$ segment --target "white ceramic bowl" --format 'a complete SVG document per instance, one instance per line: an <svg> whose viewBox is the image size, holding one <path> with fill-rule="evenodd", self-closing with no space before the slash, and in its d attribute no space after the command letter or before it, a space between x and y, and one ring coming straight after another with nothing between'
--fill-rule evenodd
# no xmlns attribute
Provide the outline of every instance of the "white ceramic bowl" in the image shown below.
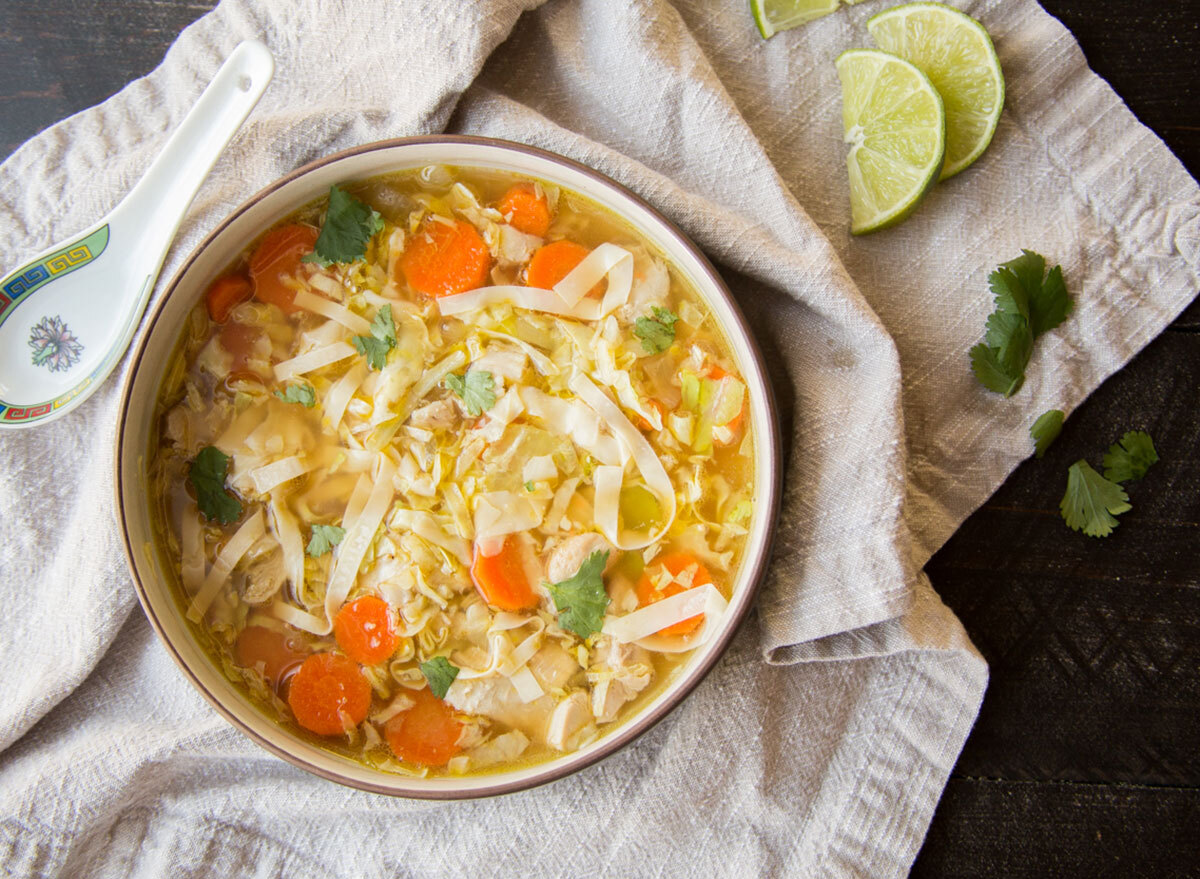
<svg viewBox="0 0 1200 879"><path fill-rule="evenodd" d="M696 686L724 651L750 606L767 563L780 492L780 448L774 402L761 359L743 317L713 267L675 226L623 187L578 163L528 146L483 138L439 136L378 142L333 155L301 168L263 190L237 209L198 246L172 280L152 316L123 393L117 435L117 507L133 582L148 618L190 681L226 718L261 746L298 766L330 780L374 792L424 798L465 798L512 792L559 778L612 754L660 720ZM723 625L688 661L671 683L641 712L582 749L533 766L468 777L413 778L382 772L311 744L269 718L225 677L199 644L180 611L176 597L179 578L156 547L146 465L155 442L155 403L168 362L188 315L212 280L262 231L300 207L326 194L330 185L433 164L498 169L541 179L581 194L620 215L660 249L701 295L721 322L749 391L756 461L753 514L748 542Z"/></svg>

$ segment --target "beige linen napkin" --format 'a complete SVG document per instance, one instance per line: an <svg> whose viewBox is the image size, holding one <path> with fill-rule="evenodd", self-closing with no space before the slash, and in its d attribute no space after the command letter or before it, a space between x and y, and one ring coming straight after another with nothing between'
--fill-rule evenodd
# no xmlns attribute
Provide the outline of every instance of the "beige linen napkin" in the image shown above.
<svg viewBox="0 0 1200 879"><path fill-rule="evenodd" d="M1072 37L1031 0L958 3L995 36L1010 95L994 145L975 167L939 187L905 225L867 239L850 239L835 55L868 42L863 21L887 3L869 2L762 43L742 2L639 0L490 0L476 4L227 0L178 39L161 67L105 103L43 132L0 167L0 264L8 266L102 214L131 186L222 60L241 38L262 38L277 55L277 79L200 192L164 268L164 278L226 212L258 188L309 159L374 139L444 130L504 137L552 149L610 174L668 214L713 257L756 328L783 411L787 469L775 560L755 616L707 680L663 724L602 764L536 791L479 802L440 804L385 799L322 782L259 750L227 725L185 684L134 605L111 513L113 411L124 369L74 415L31 433L0 435L0 593L7 619L0 645L0 863L14 875L633 876L904 875L983 696L986 668L918 569L1029 451L1028 426L1047 407L1070 409L1159 332L1199 289L1200 191L1172 155L1088 69ZM1039 342L1024 390L1008 401L981 389L965 358L991 308L985 274L1025 246L1061 263L1078 306L1065 325Z"/></svg>

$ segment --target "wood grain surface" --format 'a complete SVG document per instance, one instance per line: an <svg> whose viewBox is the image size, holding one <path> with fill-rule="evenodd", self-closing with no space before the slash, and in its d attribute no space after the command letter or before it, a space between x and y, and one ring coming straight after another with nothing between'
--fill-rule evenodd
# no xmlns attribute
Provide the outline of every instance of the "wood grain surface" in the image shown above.
<svg viewBox="0 0 1200 879"><path fill-rule="evenodd" d="M1200 305L1194 302L1170 328L1071 414L1059 440L1043 460L1030 459L967 521L927 566L934 586L959 616L991 667L991 682L977 723L956 766L913 871L918 877L1200 876L1200 404ZM180 30L215 4L201 0L89 0L3 0L0 14L0 156L59 119L100 101L157 65ZM1141 119L1161 136L1195 176L1200 170L1200 1L1148 3L1143 0L1045 0L1044 6L1074 32L1094 70L1108 80ZM1086 538L1066 530L1057 509L1069 463L1084 457L1097 464L1106 446L1130 428L1149 430L1162 460L1130 493L1134 507L1107 541Z"/></svg>

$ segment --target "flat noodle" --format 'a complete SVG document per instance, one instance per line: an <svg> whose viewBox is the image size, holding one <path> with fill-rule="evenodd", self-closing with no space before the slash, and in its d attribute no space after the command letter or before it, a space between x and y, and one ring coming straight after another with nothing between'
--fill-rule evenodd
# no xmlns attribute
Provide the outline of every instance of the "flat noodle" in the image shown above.
<svg viewBox="0 0 1200 879"><path fill-rule="evenodd" d="M294 303L298 306L335 321L357 335L369 336L371 332L370 323L364 318L354 313L344 306L305 290L295 292Z"/></svg>
<svg viewBox="0 0 1200 879"><path fill-rule="evenodd" d="M265 533L261 508L256 508L254 512L242 525L222 549L187 611L187 618L194 623L200 622L220 588L225 585L233 569L248 549Z"/></svg>
<svg viewBox="0 0 1200 879"><path fill-rule="evenodd" d="M200 512L195 504L189 502L184 510L181 526L181 550L182 562L181 571L182 583L189 596L195 595L202 585L205 578L205 564L203 528L200 518Z"/></svg>
<svg viewBox="0 0 1200 879"><path fill-rule="evenodd" d="M587 403L627 447L648 487L657 497L664 513L664 524L656 531L645 537L632 536L627 539L620 534L614 517L609 517L607 522L597 521L605 535L616 547L625 550L639 549L654 543L664 535L674 521L677 511L674 488L661 462L645 438L628 420L616 405L583 374L576 372L568 382L569 387Z"/></svg>
<svg viewBox="0 0 1200 879"><path fill-rule="evenodd" d="M608 286L598 317L603 317L627 301L632 286L633 270L633 257L629 251L610 243L603 243L597 247L554 286L553 291L563 301L573 307L578 305L601 279L608 276Z"/></svg>
<svg viewBox="0 0 1200 879"><path fill-rule="evenodd" d="M315 462L307 461L297 456L293 455L278 460L250 471L246 474L260 495L264 495L277 486L292 479L304 474L316 466Z"/></svg>
<svg viewBox="0 0 1200 879"><path fill-rule="evenodd" d="M355 355L357 350L347 342L338 341L274 365L275 378L280 381L285 381L299 375L310 372Z"/></svg>
<svg viewBox="0 0 1200 879"><path fill-rule="evenodd" d="M344 415L347 405L369 372L366 361L359 361L346 372L329 390L326 395L323 410L324 417L328 420L330 428L336 433Z"/></svg>
<svg viewBox="0 0 1200 879"><path fill-rule="evenodd" d="M283 500L278 497L272 497L270 502L271 522L274 533L282 549L285 567L294 592L298 594L304 583L304 546L297 522Z"/></svg>
<svg viewBox="0 0 1200 879"><path fill-rule="evenodd" d="M326 590L325 603L326 616L330 624L343 603L355 580L363 559L392 501L394 494L393 478L396 467L382 455L371 493L361 514L351 526L347 528L346 534L339 546L333 573ZM368 478L364 474L360 482Z"/></svg>
<svg viewBox="0 0 1200 879"><path fill-rule="evenodd" d="M676 650L657 645L653 649L666 652L678 652L691 649L705 642L710 631L727 606L727 602L714 585L708 584L701 587L685 590L619 617L606 617L601 631L622 643L641 642L668 627L703 613L706 620L700 631L690 636L658 636Z"/></svg>

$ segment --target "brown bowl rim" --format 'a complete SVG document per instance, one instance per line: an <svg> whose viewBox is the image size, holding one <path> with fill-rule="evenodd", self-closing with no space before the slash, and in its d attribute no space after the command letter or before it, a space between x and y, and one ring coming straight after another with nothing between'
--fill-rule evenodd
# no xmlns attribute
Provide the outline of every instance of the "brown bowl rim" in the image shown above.
<svg viewBox="0 0 1200 879"><path fill-rule="evenodd" d="M126 561L141 608L169 654L198 692L234 727L268 752L320 778L366 792L423 800L465 800L501 795L535 788L574 774L607 758L654 727L684 701L709 674L746 621L769 564L781 499L782 447L777 402L761 350L736 299L706 256L676 224L631 190L602 173L567 157L530 145L497 138L463 135L425 135L381 140L338 151L309 162L264 187L227 214L190 253L166 285L141 336L122 389L116 434L115 503ZM688 672L689 679L667 700L633 719L609 736L602 738L600 746L580 760L523 778L465 790L446 789L406 790L355 778L314 765L244 724L197 676L166 634L138 574L122 501L126 493L122 478L126 419L132 399L132 389L150 339L167 304L193 262L238 217L272 193L315 170L356 155L403 146L449 144L481 145L526 153L582 174L604 189L613 190L638 204L675 236L701 267L713 289L726 301L763 380L770 455L767 506L764 541L745 578L746 597L734 621L720 635L704 661Z"/></svg>

